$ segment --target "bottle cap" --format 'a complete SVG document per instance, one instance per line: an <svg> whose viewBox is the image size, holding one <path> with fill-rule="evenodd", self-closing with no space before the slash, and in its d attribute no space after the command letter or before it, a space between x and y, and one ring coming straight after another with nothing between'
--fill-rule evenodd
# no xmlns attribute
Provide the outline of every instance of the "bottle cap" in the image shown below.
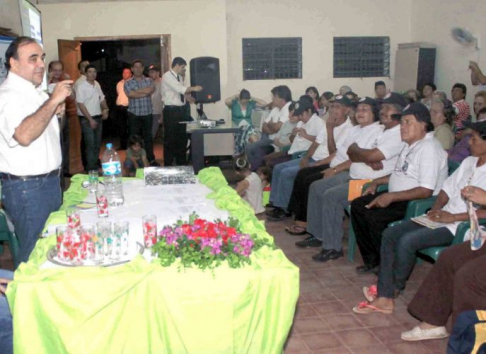
<svg viewBox="0 0 486 354"><path fill-rule="evenodd" d="M106 145L107 149L112 149L112 145L113 147L112 143L107 143Z"/></svg>

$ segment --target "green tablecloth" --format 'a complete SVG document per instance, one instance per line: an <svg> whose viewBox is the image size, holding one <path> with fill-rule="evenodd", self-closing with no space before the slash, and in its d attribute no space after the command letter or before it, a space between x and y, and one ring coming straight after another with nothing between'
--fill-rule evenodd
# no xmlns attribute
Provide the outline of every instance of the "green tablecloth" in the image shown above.
<svg viewBox="0 0 486 354"><path fill-rule="evenodd" d="M15 281L9 284L7 295L14 319L14 353L256 353L281 353L291 325L299 292L299 269L288 260L281 250L264 247L251 255L252 264L239 269L231 269L225 264L210 272L193 269L179 270L177 263L165 269L156 262L148 263L140 255L128 264L110 268L60 268L40 270L39 266L46 260L46 250L56 243L54 236L39 240L27 264L22 264L15 273ZM207 197L214 199L217 206L227 210L242 221L244 231L270 238L261 222L256 219L251 209L227 184L219 168L208 168L201 171L198 176L201 182L213 190ZM65 193L64 206L80 202L87 194L79 185L86 176L74 176L69 190ZM48 222L56 223L65 219L64 212L52 213Z"/></svg>

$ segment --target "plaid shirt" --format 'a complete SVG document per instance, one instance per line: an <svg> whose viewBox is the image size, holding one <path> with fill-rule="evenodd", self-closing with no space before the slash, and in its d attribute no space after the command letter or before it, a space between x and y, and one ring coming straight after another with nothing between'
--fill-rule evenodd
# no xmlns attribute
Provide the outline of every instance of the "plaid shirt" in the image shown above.
<svg viewBox="0 0 486 354"><path fill-rule="evenodd" d="M128 112L138 116L152 115L152 108L151 95L140 98L129 98L129 103ZM139 81L132 77L132 78L124 82L124 90L128 97L129 92L134 90L138 90L142 88L148 87L153 85L153 80L144 77L141 81Z"/></svg>

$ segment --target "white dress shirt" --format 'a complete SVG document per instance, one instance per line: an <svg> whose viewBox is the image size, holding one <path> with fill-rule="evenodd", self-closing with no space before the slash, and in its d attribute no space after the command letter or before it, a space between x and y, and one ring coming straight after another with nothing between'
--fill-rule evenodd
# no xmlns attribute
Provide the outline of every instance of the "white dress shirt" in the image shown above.
<svg viewBox="0 0 486 354"><path fill-rule="evenodd" d="M123 79L119 81L116 86L117 95L116 104L117 106L121 106L128 107L129 103L129 100L124 90L124 86L125 80L124 81Z"/></svg>
<svg viewBox="0 0 486 354"><path fill-rule="evenodd" d="M400 124L392 128L384 130L384 131L372 140L372 145L365 149L379 149L386 159L381 161L383 168L380 170L374 170L365 163L360 162L358 163L352 163L350 170L350 177L353 179L376 179L381 177L390 175L395 167L398 157L405 144L401 141Z"/></svg>
<svg viewBox="0 0 486 354"><path fill-rule="evenodd" d="M186 103L181 100L180 94L184 95L186 93L187 87L183 85L182 77L171 70L170 70L163 74L161 87L162 89L162 100L166 106L182 106Z"/></svg>
<svg viewBox="0 0 486 354"><path fill-rule="evenodd" d="M324 127L321 131L317 136L315 142L319 144L318 148L317 148L312 157L313 160L318 161L325 159L329 156L328 143L328 139L327 128ZM345 122L338 126L333 129L333 133L334 139L336 146L339 144L343 144L344 141L353 127L351 120L348 117Z"/></svg>
<svg viewBox="0 0 486 354"><path fill-rule="evenodd" d="M438 194L448 174L447 154L435 137L434 139L433 132L429 132L425 138L411 145L405 144L397 160L394 170L390 176L389 187L389 192L398 192L420 187L426 188L434 191L433 196Z"/></svg>
<svg viewBox="0 0 486 354"><path fill-rule="evenodd" d="M291 102L287 102L285 106L280 109L278 107L274 107L270 113L265 119L264 122L267 123L271 122L276 123L280 122L284 123L289 120L289 107L291 104ZM278 132L272 134L270 134L269 137L272 140L277 136Z"/></svg>
<svg viewBox="0 0 486 354"><path fill-rule="evenodd" d="M43 133L28 146L22 146L13 138L16 129L26 117L35 113L44 102L50 97L43 91L41 85L37 88L30 82L11 72L0 87L0 171L19 176L28 176L44 174L56 169L61 165L60 131L57 116L53 116Z"/></svg>
<svg viewBox="0 0 486 354"><path fill-rule="evenodd" d="M80 77L75 81L73 85L73 88L76 92L76 90L79 86L81 84L86 81L86 76L84 75L80 75Z"/></svg>
<svg viewBox="0 0 486 354"><path fill-rule="evenodd" d="M442 187L442 190L448 195L449 199L445 206L441 209L452 214L467 213L467 205L461 194L461 190L468 185L474 186L486 190L486 165L483 165L477 168L477 165L479 158L471 156L465 159L458 168L451 176L447 178ZM457 227L461 222L456 222L445 226L450 230L452 234L455 234ZM470 234L469 231L466 235L465 240L469 240Z"/></svg>
<svg viewBox="0 0 486 354"><path fill-rule="evenodd" d="M326 129L324 121L316 114L313 114L307 122L303 124L300 128L305 129L307 134L315 137L323 130L321 129ZM290 155L296 152L304 151L308 150L312 142L299 134L296 135L288 152L289 156Z"/></svg>
<svg viewBox="0 0 486 354"><path fill-rule="evenodd" d="M76 101L79 103L83 103L91 116L101 115L101 102L105 100L105 97L98 82L96 81L92 85L86 80L77 87L76 92ZM84 115L79 108L78 104L77 113L80 116L84 116Z"/></svg>

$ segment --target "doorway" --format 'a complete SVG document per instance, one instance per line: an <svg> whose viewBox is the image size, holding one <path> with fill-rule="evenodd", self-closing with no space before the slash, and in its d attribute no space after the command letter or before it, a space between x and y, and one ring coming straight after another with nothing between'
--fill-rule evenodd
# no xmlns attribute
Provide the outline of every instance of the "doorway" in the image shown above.
<svg viewBox="0 0 486 354"><path fill-rule="evenodd" d="M170 35L144 35L142 36L107 37L78 37L73 40L58 40L59 59L64 63L65 70L75 81L79 76L77 65L80 60L87 60L97 68L97 79L105 95L110 111L110 118L103 123L103 139L117 140L117 132L115 124L116 120L116 85L122 78L123 69L131 66L132 60L141 59L147 69L152 64L159 66L162 74L170 69L171 53L170 47L171 39ZM74 174L82 171L80 144L81 138L81 131L75 107L66 110L70 121L70 163L70 172Z"/></svg>

